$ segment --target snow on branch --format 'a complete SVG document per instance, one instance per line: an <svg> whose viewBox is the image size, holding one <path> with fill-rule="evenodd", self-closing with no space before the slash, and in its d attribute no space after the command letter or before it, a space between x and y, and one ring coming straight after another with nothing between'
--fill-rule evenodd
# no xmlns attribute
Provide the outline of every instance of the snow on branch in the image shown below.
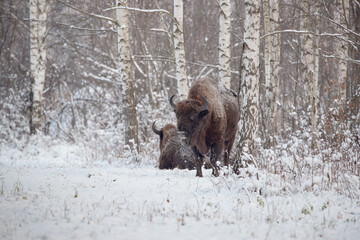
<svg viewBox="0 0 360 240"><path fill-rule="evenodd" d="M95 75L92 73L83 72L83 74L82 75L87 78L91 78L98 81L103 82L104 82L115 85L121 85L120 83L113 81L112 81L108 78L100 76Z"/></svg>
<svg viewBox="0 0 360 240"><path fill-rule="evenodd" d="M311 31L303 30L285 29L286 30L274 31L267 34L260 36L260 38L264 38L272 35L279 34L287 33L304 34L310 34L315 36L324 37L324 36L329 37L334 37L339 39L343 41L347 41L352 47L358 51L358 48L354 42L349 39L345 39L343 35L347 33L342 34L338 33L318 33Z"/></svg>
<svg viewBox="0 0 360 240"><path fill-rule="evenodd" d="M86 57L86 61L87 59L88 61L93 63L95 65L101 68L103 68L111 72L116 75L118 75L119 74L117 70L117 69L112 68L107 65L104 64L98 61L97 61L90 57Z"/></svg>
<svg viewBox="0 0 360 240"><path fill-rule="evenodd" d="M73 25L68 24L61 22L53 21L53 23L59 26L68 27L66 28L77 30L85 31L96 32L100 34L110 31L110 32L117 33L114 30L105 28L97 29L92 28L80 27Z"/></svg>
<svg viewBox="0 0 360 240"><path fill-rule="evenodd" d="M327 20L337 26L341 28L347 33L353 34L354 35L360 37L360 33L358 33L342 25L336 21L330 18L317 13L313 14L316 16L318 16Z"/></svg>
<svg viewBox="0 0 360 240"><path fill-rule="evenodd" d="M342 60L350 62L355 64L360 65L360 60L353 59L348 57L347 58L343 58L338 56L332 55L321 54L320 56L326 58L330 58Z"/></svg>
<svg viewBox="0 0 360 240"><path fill-rule="evenodd" d="M134 8L126 6L117 6L119 7L115 7L104 9L103 12L111 10L122 9L126 9L126 10L139 12L146 13L164 13L172 17L173 19L173 14L172 14L168 11L164 9L146 9Z"/></svg>
<svg viewBox="0 0 360 240"><path fill-rule="evenodd" d="M178 23L176 19L173 14L168 11L169 10L161 9L144 9L136 8L125 6L119 6L117 7L108 8L104 10L103 11L103 12L110 11L110 10L125 9L130 11L134 11L144 13L163 13L171 17L174 21L177 26L178 24Z"/></svg>
<svg viewBox="0 0 360 240"><path fill-rule="evenodd" d="M134 65L136 68L141 74L142 75L146 78L149 76L146 74L145 73L138 64L135 58L133 57L135 56L132 56L132 60L134 64Z"/></svg>
<svg viewBox="0 0 360 240"><path fill-rule="evenodd" d="M164 9L145 9L135 8L124 6L120 6L118 7L108 8L102 11L104 12L112 10L121 9L125 9L131 11L135 11L145 13L163 13L171 17L176 25L178 25L178 23L176 19L173 14L168 11ZM119 26L119 24L115 19L101 15L87 12L80 9L60 0L55 0L58 2L74 10L82 13L91 17L97 18L97 19L109 21L114 24L118 26ZM168 31L161 29L152 28L151 31L158 32L168 33ZM87 29L81 29L84 30L89 30ZM71 28L76 28L72 26ZM105 31L107 30L102 30Z"/></svg>
<svg viewBox="0 0 360 240"><path fill-rule="evenodd" d="M312 31L300 30L289 29L285 29L285 30L278 31L274 31L267 34L262 35L260 38L265 38L265 37L277 34L287 33L304 34L309 34L317 36L326 36L339 37L343 35L344 34L332 33L317 33Z"/></svg>

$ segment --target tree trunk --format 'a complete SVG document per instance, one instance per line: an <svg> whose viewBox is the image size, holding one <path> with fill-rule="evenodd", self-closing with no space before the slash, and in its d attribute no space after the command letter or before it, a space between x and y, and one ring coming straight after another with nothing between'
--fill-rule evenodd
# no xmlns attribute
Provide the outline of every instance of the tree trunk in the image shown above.
<svg viewBox="0 0 360 240"><path fill-rule="evenodd" d="M343 115L345 109L346 97L347 68L348 69L347 61L343 59L348 58L348 39L347 35L343 35L343 39L337 39L335 45L336 56L339 57L338 72L337 77L338 85L339 106L340 104L339 114ZM349 18L349 0L337 0L336 8L334 12L334 20L343 27L347 28L347 22ZM343 32L342 30L339 31Z"/></svg>
<svg viewBox="0 0 360 240"><path fill-rule="evenodd" d="M131 150L135 150L139 151L138 126L136 110L134 98L134 92L133 81L131 73L131 53L130 49L129 26L129 14L127 10L123 9L117 9L116 14L118 25L117 31L118 35L118 46L119 72L122 89L123 107L123 114L125 126L125 143L129 146ZM127 0L116 0L116 6L127 6Z"/></svg>
<svg viewBox="0 0 360 240"><path fill-rule="evenodd" d="M271 36L268 36L264 38L265 42L264 47L264 56L265 78L265 91L266 89L265 97L266 101L265 112L265 122L270 113L270 106L271 97L269 96L271 80L271 39L272 41ZM271 22L270 15L271 10L270 7L270 0L264 0L264 24L265 34L269 34L271 32L271 28L270 23ZM268 123L265 123L265 128L267 128Z"/></svg>
<svg viewBox="0 0 360 240"><path fill-rule="evenodd" d="M30 16L30 68L31 90L31 106L30 129L30 133L33 134L37 133L41 127L43 115L42 110L42 97L44 86L45 81L46 63L46 20L46 0L29 0Z"/></svg>
<svg viewBox="0 0 360 240"><path fill-rule="evenodd" d="M353 63L352 68L352 74L351 81L348 82L350 86L349 87L351 98L351 114L354 119L351 125L351 128L358 131L360 124L360 70L360 66ZM350 2L352 13L352 18L351 25L355 32L360 33L360 7L355 0ZM360 52L355 49L351 47L351 57L354 59L360 59ZM358 48L360 48L360 44L357 44ZM359 133L358 137L360 138Z"/></svg>
<svg viewBox="0 0 360 240"><path fill-rule="evenodd" d="M178 88L178 93L180 98L183 99L187 97L188 92L188 88L187 71L186 67L185 48L183 32L183 0L174 0L174 16L175 20L174 27L174 51L176 67L176 76Z"/></svg>
<svg viewBox="0 0 360 240"><path fill-rule="evenodd" d="M231 47L230 43L231 39L231 0L220 0L220 8L219 31L219 77L222 84L229 89L231 88Z"/></svg>
<svg viewBox="0 0 360 240"><path fill-rule="evenodd" d="M242 56L241 83L241 96L242 101L241 108L241 114L239 126L240 126L240 146L243 151L247 151L253 155L255 148L255 140L257 136L259 120L258 122L259 88L259 64L260 30L260 0L245 0L245 9L246 15L244 23L245 32L244 37L245 44Z"/></svg>
<svg viewBox="0 0 360 240"><path fill-rule="evenodd" d="M315 75L316 68L316 64L314 56L314 36L311 34L306 34L304 37L304 78L308 96L309 98L309 106L311 106L311 117L312 139L312 146L315 150L317 147L317 139L316 135L317 129L317 106L319 97L318 96L318 85L317 78ZM311 26L312 22L310 14L311 12L311 7L310 0L307 0L304 4L304 8L306 12L304 15L304 26L307 31L313 31Z"/></svg>
<svg viewBox="0 0 360 240"><path fill-rule="evenodd" d="M265 97L265 112L266 144L265 142L266 147L271 147L274 143L274 138L277 131L277 106L279 87L280 56L280 47L281 49L280 35L278 34L266 36L265 41L265 92L266 90ZM266 34L274 31L279 30L279 0L265 0L264 18L265 26L265 30Z"/></svg>

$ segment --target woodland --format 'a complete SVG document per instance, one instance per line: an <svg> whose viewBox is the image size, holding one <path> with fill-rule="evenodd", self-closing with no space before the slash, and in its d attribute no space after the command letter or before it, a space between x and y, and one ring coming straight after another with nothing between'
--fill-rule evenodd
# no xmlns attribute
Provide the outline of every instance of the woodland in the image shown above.
<svg viewBox="0 0 360 240"><path fill-rule="evenodd" d="M314 195L316 200L320 193L331 192L331 196L345 196L349 212L354 211L352 229L357 233L349 238L358 237L360 182L360 0L84 0L0 0L0 165L3 169L0 175L0 200L18 198L22 188L15 173L28 166L41 166L45 168L64 164L70 169L74 165L92 169L88 176L103 176L98 172L119 167L124 174L139 173L139 179L146 185L146 178L140 174L142 169L154 183L159 175L172 182L186 188L188 180L197 189L205 181L210 181L210 189L229 189L231 197L238 191L262 209L267 203L264 199L264 185L274 196L300 192ZM188 90L196 80L204 76L211 77L238 95L240 116L236 138L230 157L232 165L228 168L223 167L219 178L215 178L205 169L204 180L196 180L195 171L181 170L158 170L159 136L153 132L152 126L155 121L158 128L177 121L168 99L174 94L178 100L186 98ZM127 208L140 218L175 217L179 228L188 214L173 214L175 207L164 215L154 204L151 209L144 203L145 215L138 213L139 205ZM215 204L196 199L193 206L202 206L224 221L228 213L226 207L216 215ZM300 216L311 216L313 204L298 202ZM201 210L192 212L188 215L198 220L207 214ZM241 206L247 202L234 196L232 204ZM4 236L17 236L9 226ZM267 237L270 231L262 229L260 238ZM114 174L108 172L102 177L116 178ZM326 198L321 198L320 210L322 203L327 209ZM185 202L196 195L183 196ZM236 223L246 220L239 220L236 215L232 221ZM168 199L160 204L175 203ZM260 181L263 187L258 187L254 182ZM254 185L247 189L246 181ZM169 192L175 198L180 193ZM354 207L350 199L357 199ZM330 230L322 237L331 236ZM311 228L311 223L306 222L307 229ZM300 238L310 237L299 234Z"/></svg>
<svg viewBox="0 0 360 240"><path fill-rule="evenodd" d="M241 117L233 158L245 164L246 160L259 162L259 167L268 167L267 152L272 155L271 159L278 159L284 150L288 156L299 156L298 162L303 164L304 156L321 154L322 161L359 175L357 161L359 146L359 72L359 32L360 27L359 4L358 0L318 1L260 1L250 2L237 0L229 1L127 1L36 1L4 0L1 4L0 14L1 38L1 109L1 142L5 144L20 141L30 141L29 136L38 134L90 147L95 145L98 158L110 163L129 153L137 161L141 161L140 156L156 148L151 125L156 120L160 126L177 122L168 103L169 97L176 94L182 99L186 98L188 89L195 80L203 76L210 76L239 94ZM284 168L281 162L276 161L269 170L276 171ZM291 145L300 143L301 149L291 150Z"/></svg>
<svg viewBox="0 0 360 240"><path fill-rule="evenodd" d="M71 0L0 0L0 238L11 239L115 239L120 236L124 239L240 239L359 239L360 203L360 0ZM214 177L207 168L202 178L196 177L194 170L159 170L159 136L153 132L153 122L158 128L178 122L168 99L175 94L177 101L186 99L189 88L201 77L210 77L238 96L240 119L228 167L221 167L219 177Z"/></svg>

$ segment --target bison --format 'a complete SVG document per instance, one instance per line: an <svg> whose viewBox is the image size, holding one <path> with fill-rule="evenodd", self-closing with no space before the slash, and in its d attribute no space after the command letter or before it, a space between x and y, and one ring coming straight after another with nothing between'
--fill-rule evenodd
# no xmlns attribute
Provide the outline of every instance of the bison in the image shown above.
<svg viewBox="0 0 360 240"><path fill-rule="evenodd" d="M190 88L187 99L180 101L176 104L173 102L174 94L169 101L176 114L178 130L185 133L185 135L193 149L196 157L196 176L202 177L202 169L204 155L211 150L210 162L212 166L214 176L219 176L219 169L218 160L220 155L224 152L224 165L229 167L229 157L235 138L238 127L237 125L240 118L240 114L237 94L221 85L211 78L204 77L197 80Z"/></svg>
<svg viewBox="0 0 360 240"><path fill-rule="evenodd" d="M178 134L177 128L173 124L168 124L159 130L155 126L155 121L152 126L152 130L158 135L160 136L160 148L159 169L172 169L176 168L183 169L187 169L191 170L195 168L195 155L190 146L186 144Z"/></svg>

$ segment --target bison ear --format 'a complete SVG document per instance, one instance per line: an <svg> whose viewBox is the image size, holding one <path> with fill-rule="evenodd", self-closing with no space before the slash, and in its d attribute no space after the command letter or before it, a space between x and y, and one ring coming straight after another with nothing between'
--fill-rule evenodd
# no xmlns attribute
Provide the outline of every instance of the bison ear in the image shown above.
<svg viewBox="0 0 360 240"><path fill-rule="evenodd" d="M199 114L199 118L201 118L205 116L210 112L206 109L206 110L201 111Z"/></svg>

